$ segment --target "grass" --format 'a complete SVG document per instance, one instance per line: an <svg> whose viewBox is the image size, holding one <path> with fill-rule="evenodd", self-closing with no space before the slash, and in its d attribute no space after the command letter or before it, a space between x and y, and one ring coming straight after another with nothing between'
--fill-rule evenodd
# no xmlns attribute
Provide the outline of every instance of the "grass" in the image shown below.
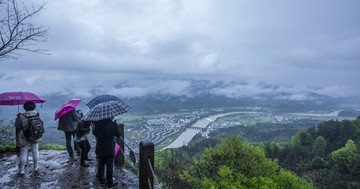
<svg viewBox="0 0 360 189"><path fill-rule="evenodd" d="M46 145L42 145L38 148L41 150L66 150L66 147L62 145L54 144L44 144Z"/></svg>
<svg viewBox="0 0 360 189"><path fill-rule="evenodd" d="M15 142L12 144L8 144L0 146L0 151L1 153L8 152L16 152L16 149Z"/></svg>
<svg viewBox="0 0 360 189"><path fill-rule="evenodd" d="M45 144L45 145L41 142L39 146L39 150L66 150L66 147L62 145L54 144ZM0 148L0 153L9 152L15 152L17 151L16 146L14 141L13 143L5 145L1 145ZM30 148L29 149L30 151Z"/></svg>

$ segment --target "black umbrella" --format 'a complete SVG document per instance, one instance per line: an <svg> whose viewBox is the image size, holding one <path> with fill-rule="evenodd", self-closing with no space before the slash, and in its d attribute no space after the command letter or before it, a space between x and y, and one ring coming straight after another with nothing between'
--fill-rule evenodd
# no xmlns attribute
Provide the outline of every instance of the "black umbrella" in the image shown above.
<svg viewBox="0 0 360 189"><path fill-rule="evenodd" d="M83 120L88 121L97 121L105 119L114 117L121 114L126 113L131 107L127 105L123 102L117 101L108 101L96 105L96 106L91 109L90 110L83 118Z"/></svg>
<svg viewBox="0 0 360 189"><path fill-rule="evenodd" d="M125 104L124 102L117 97L112 95L101 95L99 96L98 96L93 99L88 103L86 104L90 109L94 107L98 104L109 101L117 101L121 102Z"/></svg>

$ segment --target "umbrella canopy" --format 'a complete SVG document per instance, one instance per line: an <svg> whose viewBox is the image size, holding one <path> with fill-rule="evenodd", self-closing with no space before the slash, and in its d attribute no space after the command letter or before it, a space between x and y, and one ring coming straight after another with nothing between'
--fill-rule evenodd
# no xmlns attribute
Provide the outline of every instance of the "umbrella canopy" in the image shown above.
<svg viewBox="0 0 360 189"><path fill-rule="evenodd" d="M90 109L94 107L98 104L109 101L117 101L121 102L125 104L124 102L117 97L112 95L101 95L99 96L98 96L93 99L88 103L86 104Z"/></svg>
<svg viewBox="0 0 360 189"><path fill-rule="evenodd" d="M35 103L41 103L46 102L44 99L32 93L28 92L6 92L0 94L0 105L19 105L23 104L28 101L31 101Z"/></svg>
<svg viewBox="0 0 360 189"><path fill-rule="evenodd" d="M67 113L75 109L80 102L82 100L79 98L75 98L63 104L55 113L55 120L56 120Z"/></svg>
<svg viewBox="0 0 360 189"><path fill-rule="evenodd" d="M108 102L104 102L97 105L93 108L83 117L83 120L88 121L98 121L100 120L114 117L123 113L126 113L131 107L127 105L123 102L117 101L106 101Z"/></svg>

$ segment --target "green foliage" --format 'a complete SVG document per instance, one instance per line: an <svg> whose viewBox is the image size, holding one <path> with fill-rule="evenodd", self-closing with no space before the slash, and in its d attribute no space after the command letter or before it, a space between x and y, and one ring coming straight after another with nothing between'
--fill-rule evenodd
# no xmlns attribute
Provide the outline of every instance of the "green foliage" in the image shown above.
<svg viewBox="0 0 360 189"><path fill-rule="evenodd" d="M275 142L265 142L261 143L257 146L260 147L265 153L266 157L273 159L276 159L278 157L281 150L281 147Z"/></svg>
<svg viewBox="0 0 360 189"><path fill-rule="evenodd" d="M0 147L0 151L1 153L6 152L15 152L16 150L16 146L15 142L11 143L5 145L1 145Z"/></svg>
<svg viewBox="0 0 360 189"><path fill-rule="evenodd" d="M356 120L326 121L312 127L313 122L309 121L303 124L276 124L263 123L248 127L239 126L219 129L209 134L210 138L206 138L198 135L190 142L188 146L163 152L163 158L158 158L160 170L157 174L169 188L303 188L311 188L312 182L316 188L358 188L360 181L360 161L358 145L360 144L360 119ZM236 134L253 143L262 142L256 147L242 141L237 137L226 137L231 134ZM298 177L293 173L311 179L311 183ZM222 138L220 145L218 138ZM270 170L270 174L263 170ZM299 129L305 130L298 133ZM206 145L207 149L203 152ZM287 144L283 143L287 140Z"/></svg>
<svg viewBox="0 0 360 189"><path fill-rule="evenodd" d="M325 162L321 157L317 156L316 157L312 159L311 164L311 168L314 169L320 169L325 167Z"/></svg>
<svg viewBox="0 0 360 189"><path fill-rule="evenodd" d="M280 170L280 172L276 160L267 159L264 152L260 147L254 146L242 141L239 137L233 136L229 136L214 148L207 148L203 156L199 160L195 161L193 166L182 174L182 178L193 185L196 188L252 188L257 187L262 188L287 187L298 186L298 188L312 188L311 184L291 173Z"/></svg>
<svg viewBox="0 0 360 189"><path fill-rule="evenodd" d="M294 137L292 138L291 143L292 147L301 147L301 136L300 138L301 133L305 132L303 131L298 131Z"/></svg>
<svg viewBox="0 0 360 189"><path fill-rule="evenodd" d="M293 171L299 175L307 175L313 182L316 187L321 188L350 188L360 182L360 157L358 147L356 144L360 144L360 120L347 120L339 121L330 120L319 124L315 127L310 128L305 131L298 132L292 139L291 144L284 146L277 157L280 165L283 168ZM265 147L267 154L269 149Z"/></svg>
<svg viewBox="0 0 360 189"><path fill-rule="evenodd" d="M360 157L357 147L352 140L348 140L348 141L345 146L346 147L341 148L338 150L331 153L331 157L334 162L341 166L345 166L350 173L354 170L353 169L358 162Z"/></svg>
<svg viewBox="0 0 360 189"><path fill-rule="evenodd" d="M155 168L155 173L165 186L165 187L178 188L189 188L190 186L180 178L180 175L182 171L187 169L191 164L192 159L186 154L188 153L183 153L178 151L170 150L161 150L163 151L158 151L155 155L155 162L154 162L156 169Z"/></svg>
<svg viewBox="0 0 360 189"><path fill-rule="evenodd" d="M0 145L3 146L11 146L15 141L15 135L16 137L15 130L15 124L13 120L7 123L4 122L4 120L0 120Z"/></svg>
<svg viewBox="0 0 360 189"><path fill-rule="evenodd" d="M298 131L294 137L292 138L291 143L293 147L307 147L311 146L312 142L312 137L309 133L302 131Z"/></svg>
<svg viewBox="0 0 360 189"><path fill-rule="evenodd" d="M66 150L66 147L62 145L54 144L47 144L43 145L40 145L39 148L41 150Z"/></svg>
<svg viewBox="0 0 360 189"><path fill-rule="evenodd" d="M300 130L304 130L319 123L319 121L315 120L295 120L291 123L274 123L270 122L264 123L258 123L252 126L245 126L239 125L231 127L226 128L222 128L214 131L209 134L210 137L215 139L227 137L231 135L236 135L251 143L255 144L260 143L266 141L272 141L276 142L281 145L288 143L293 136Z"/></svg>
<svg viewBox="0 0 360 189"><path fill-rule="evenodd" d="M327 147L327 143L325 139L321 136L318 136L314 141L312 147L312 153L316 156L324 157L326 152Z"/></svg>

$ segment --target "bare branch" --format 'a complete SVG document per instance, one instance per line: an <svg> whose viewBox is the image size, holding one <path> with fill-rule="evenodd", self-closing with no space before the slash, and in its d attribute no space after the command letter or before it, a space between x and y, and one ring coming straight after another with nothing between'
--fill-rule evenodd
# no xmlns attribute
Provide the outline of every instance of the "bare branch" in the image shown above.
<svg viewBox="0 0 360 189"><path fill-rule="evenodd" d="M16 0L8 0L5 2L2 0L0 0L0 11L7 14L2 18L0 18L0 60L8 58L13 58L15 59L19 57L19 51L25 51L37 53L45 54L46 50L39 49L35 49L31 48L31 47L47 40L48 29L43 26L35 26L30 22L31 18L39 14L40 11L45 7L46 3L41 4L37 9L34 5L26 6L24 3L22 9L17 5Z"/></svg>

